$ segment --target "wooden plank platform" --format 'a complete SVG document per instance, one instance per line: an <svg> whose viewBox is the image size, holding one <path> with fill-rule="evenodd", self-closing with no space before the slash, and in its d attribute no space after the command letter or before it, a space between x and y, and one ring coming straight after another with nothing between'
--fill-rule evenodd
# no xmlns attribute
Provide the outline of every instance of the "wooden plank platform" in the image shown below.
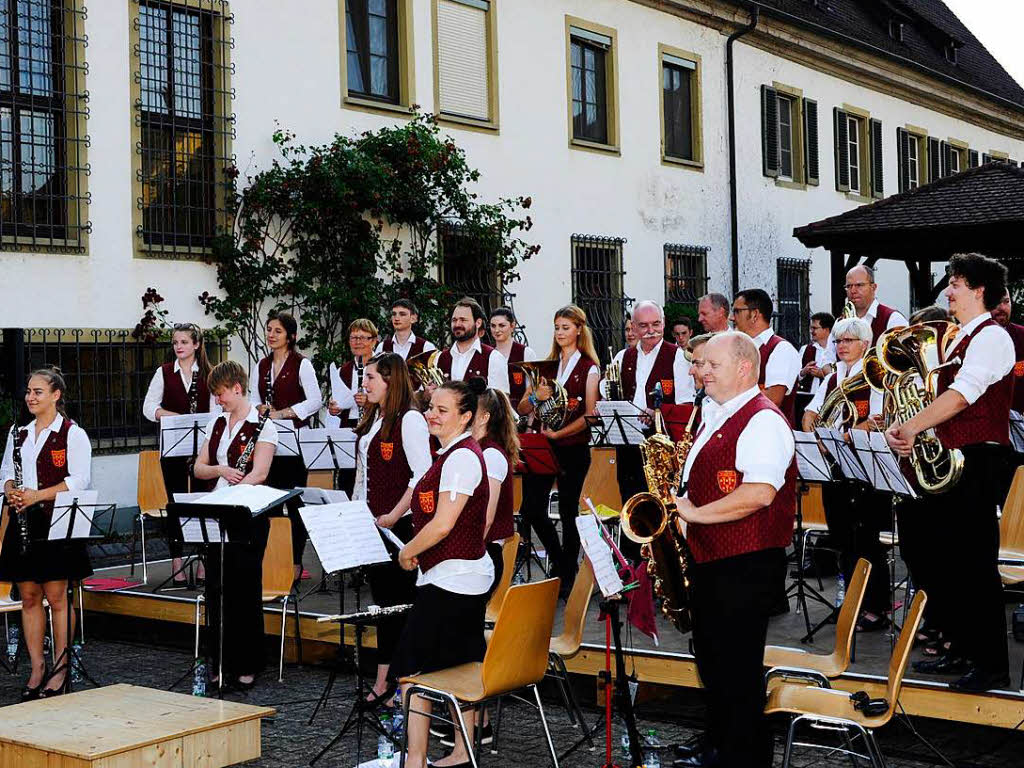
<svg viewBox="0 0 1024 768"><path fill-rule="evenodd" d="M274 709L186 695L121 684L5 707L0 716L0 768L179 768L219 768L255 759L261 756L260 719L276 714Z"/></svg>

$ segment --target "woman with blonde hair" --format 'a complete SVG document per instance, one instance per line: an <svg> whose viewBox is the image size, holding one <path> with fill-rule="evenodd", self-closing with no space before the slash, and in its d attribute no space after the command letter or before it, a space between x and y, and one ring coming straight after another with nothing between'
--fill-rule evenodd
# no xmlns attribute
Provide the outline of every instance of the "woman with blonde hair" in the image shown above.
<svg viewBox="0 0 1024 768"><path fill-rule="evenodd" d="M556 430L544 425L540 430L548 439L560 467L558 507L562 526L562 542L559 543L554 527L548 517L548 500L555 477L530 474L524 476L522 511L523 518L534 528L555 565L553 570L561 579L561 592L566 596L571 589L577 567L580 544L575 522L578 512L582 487L590 465L589 432L584 417L595 413L600 375L597 362L598 358L585 312L576 305L566 305L555 313L550 359L558 359L557 382L567 391L567 411L564 423ZM540 404L554 396L554 387L544 379L531 383L518 406L518 413L525 415L533 413Z"/></svg>

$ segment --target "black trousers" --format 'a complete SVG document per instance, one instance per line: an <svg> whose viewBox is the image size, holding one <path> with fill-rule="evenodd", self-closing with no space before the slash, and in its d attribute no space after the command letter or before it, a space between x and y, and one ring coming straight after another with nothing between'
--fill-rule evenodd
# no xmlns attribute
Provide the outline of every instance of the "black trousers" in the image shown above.
<svg viewBox="0 0 1024 768"><path fill-rule="evenodd" d="M351 499L353 494L356 475L356 471L353 467L352 469L340 469L335 472L335 486L337 490L344 491Z"/></svg>
<svg viewBox="0 0 1024 768"><path fill-rule="evenodd" d="M491 542L486 544L486 552L491 559L494 567L494 579L490 588L487 593L488 600L493 593L503 577L504 570L503 545L497 542Z"/></svg>
<svg viewBox="0 0 1024 768"><path fill-rule="evenodd" d="M388 562L371 566L368 570L368 578L373 602L377 605L383 607L413 603L416 597L416 587L417 571L405 571L394 559ZM389 664L405 624L405 615L382 618L377 625L377 664ZM413 536L411 516L407 515L399 520L391 529L406 544ZM389 546L389 551L394 554L393 549Z"/></svg>
<svg viewBox="0 0 1024 768"><path fill-rule="evenodd" d="M308 473L301 457L295 456L276 456L272 461L266 484L280 490L291 490L297 487L304 487L307 482ZM306 528L299 514L289 514L292 530L292 540L293 562L301 567L303 553L308 537Z"/></svg>
<svg viewBox="0 0 1024 768"><path fill-rule="evenodd" d="M639 445L616 446L616 475L623 504L631 497L637 494L648 490L646 479L643 469L643 461ZM641 560L641 545L634 542L622 535L619 543L619 547L624 556L632 562L637 563Z"/></svg>
<svg viewBox="0 0 1024 768"><path fill-rule="evenodd" d="M693 568L692 591L693 639L696 662L706 696L706 736L708 745L718 750L720 763L725 768L770 768L772 761L772 740L763 711L766 693L764 678L763 658L770 612L777 601L777 584L785 577L786 559L784 549L773 548L697 565Z"/></svg>
<svg viewBox="0 0 1024 768"><path fill-rule="evenodd" d="M558 509L562 530L562 539L560 544L557 533L548 515L548 501L555 477L529 474L523 477L523 495L521 513L524 523L531 526L541 540L562 581L561 587L563 591L571 588L577 568L580 548L580 541L575 522L579 510L580 496L591 461L589 445L560 446L553 443L553 449L562 471L558 478Z"/></svg>
<svg viewBox="0 0 1024 768"><path fill-rule="evenodd" d="M998 570L999 531L996 509L1004 488L1008 447L990 444L964 446L964 472L958 483L946 493L929 497L928 525L932 531L929 556L933 562L927 570L925 589L940 625L954 647L983 672L995 675L1008 675L1007 631L1002 585Z"/></svg>
<svg viewBox="0 0 1024 768"><path fill-rule="evenodd" d="M830 539L839 551L840 571L849 586L857 560L863 557L871 563L872 569L861 609L883 617L890 606L890 575L884 546L879 541L879 533L890 526L892 513L891 496L850 482L828 483L823 486L823 501Z"/></svg>
<svg viewBox="0 0 1024 768"><path fill-rule="evenodd" d="M175 493L189 493L189 467L190 459L186 457L173 457L160 459L161 470L169 502L173 500ZM168 516L165 520L165 530L169 553L172 558L182 557L183 551L183 536L179 519Z"/></svg>
<svg viewBox="0 0 1024 768"><path fill-rule="evenodd" d="M235 676L259 673L265 664L264 626L262 600L262 560L269 533L269 520L263 515L253 520L245 541L229 540L224 549L224 669L226 675ZM207 617L206 650L211 663L211 677L217 673L219 654L218 630L220 615L220 591L221 587L220 544L208 547L206 574L206 605Z"/></svg>

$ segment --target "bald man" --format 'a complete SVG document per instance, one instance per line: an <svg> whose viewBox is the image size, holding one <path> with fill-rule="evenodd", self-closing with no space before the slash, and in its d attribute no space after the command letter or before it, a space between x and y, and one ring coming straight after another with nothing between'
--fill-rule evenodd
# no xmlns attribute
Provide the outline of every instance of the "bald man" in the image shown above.
<svg viewBox="0 0 1024 768"><path fill-rule="evenodd" d="M752 339L740 332L726 332L712 337L703 348L704 422L688 456L683 475L684 494L675 500L678 511L687 524L686 534L693 556L691 602L694 623L693 640L698 670L707 694L705 753L691 764L725 766L732 768L770 768L772 759L772 741L763 713L765 690L762 663L769 617L785 579L786 561L785 549L791 539L794 520L796 471L793 434L785 416L758 388L760 354Z"/></svg>
<svg viewBox="0 0 1024 768"><path fill-rule="evenodd" d="M860 264L847 272L845 289L847 297L854 306L857 318L866 320L870 324L872 331L872 346L876 343L880 334L888 329L909 325L906 317L896 309L882 304L876 299L877 289L874 269Z"/></svg>
<svg viewBox="0 0 1024 768"><path fill-rule="evenodd" d="M729 330L729 319L730 304L728 298L719 293L709 293L699 299L698 304L698 321L702 326L705 333L716 333Z"/></svg>

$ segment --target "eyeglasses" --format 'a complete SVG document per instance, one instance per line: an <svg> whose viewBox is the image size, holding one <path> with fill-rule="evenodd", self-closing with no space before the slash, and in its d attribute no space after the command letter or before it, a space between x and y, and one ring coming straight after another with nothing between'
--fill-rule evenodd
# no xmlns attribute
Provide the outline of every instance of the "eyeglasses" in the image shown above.
<svg viewBox="0 0 1024 768"><path fill-rule="evenodd" d="M864 341L862 339L855 337L849 338L851 337L846 337L842 338L837 338L836 341L837 344L844 343L851 343Z"/></svg>
<svg viewBox="0 0 1024 768"><path fill-rule="evenodd" d="M354 334L349 336L349 341L362 342L367 342L372 341L375 337L367 335L362 335Z"/></svg>
<svg viewBox="0 0 1024 768"><path fill-rule="evenodd" d="M746 311L754 311L755 308L751 307L732 307L732 314L735 314L739 312Z"/></svg>
<svg viewBox="0 0 1024 768"><path fill-rule="evenodd" d="M173 326L173 331L197 331L199 330L198 326L192 323L178 323Z"/></svg>

